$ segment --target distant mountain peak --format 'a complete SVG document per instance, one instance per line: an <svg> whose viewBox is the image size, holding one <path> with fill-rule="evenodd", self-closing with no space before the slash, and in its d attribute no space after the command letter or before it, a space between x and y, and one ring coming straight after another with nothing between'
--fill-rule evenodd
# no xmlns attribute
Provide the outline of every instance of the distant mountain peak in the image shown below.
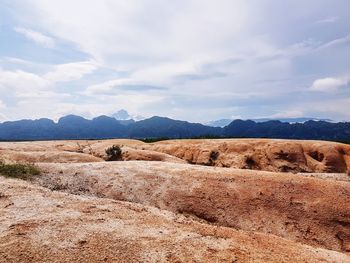
<svg viewBox="0 0 350 263"><path fill-rule="evenodd" d="M127 110L122 109L111 115L111 117L112 117L124 124L129 124L135 121L140 121L148 118L145 117L140 115L130 115Z"/></svg>
<svg viewBox="0 0 350 263"><path fill-rule="evenodd" d="M112 118L113 117L117 120L131 120L132 118L126 110L122 109L116 112L117 113L112 114Z"/></svg>

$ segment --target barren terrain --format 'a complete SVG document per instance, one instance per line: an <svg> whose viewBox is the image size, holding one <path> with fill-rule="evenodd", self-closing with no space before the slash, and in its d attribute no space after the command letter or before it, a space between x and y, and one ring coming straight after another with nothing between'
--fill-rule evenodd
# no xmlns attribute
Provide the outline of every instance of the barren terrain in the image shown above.
<svg viewBox="0 0 350 263"><path fill-rule="evenodd" d="M350 262L350 146L331 142L254 139L222 139L216 140L174 140L149 143L133 140L61 141L35 142L0 142L0 159L7 163L34 163L42 172L25 181L0 176L0 262ZM106 149L113 145L121 146L122 153L120 161L106 162Z"/></svg>

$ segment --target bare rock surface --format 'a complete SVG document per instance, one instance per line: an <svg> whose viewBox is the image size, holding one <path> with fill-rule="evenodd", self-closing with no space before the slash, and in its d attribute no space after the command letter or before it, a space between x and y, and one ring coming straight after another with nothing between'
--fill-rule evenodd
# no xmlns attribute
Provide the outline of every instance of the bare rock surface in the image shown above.
<svg viewBox="0 0 350 263"><path fill-rule="evenodd" d="M349 256L333 251L311 247L269 235L240 231L228 228L213 226L197 222L183 216L164 211L154 208L131 203L114 201L109 199L75 196L38 187L22 181L0 178L0 262L144 262L350 262Z"/></svg>
<svg viewBox="0 0 350 263"><path fill-rule="evenodd" d="M34 163L41 162L49 163L54 162L58 163L99 162L103 161L106 157L105 150L113 145L117 145L121 147L123 154L123 160L127 161L132 160L159 161L181 163L186 163L186 161L171 155L161 152L137 148L136 145L145 145L141 141L131 140L117 139L115 140L75 141L55 141L33 142L12 142L0 143L0 156L3 160L13 162L30 162Z"/></svg>
<svg viewBox="0 0 350 263"><path fill-rule="evenodd" d="M343 173L350 170L350 146L343 144L331 142L317 141L282 140L262 139L218 139L216 140L177 140L163 141L146 145L141 147L170 154L194 164L208 165L246 169L251 169L269 171L294 172L316 172L320 173L325 172Z"/></svg>
<svg viewBox="0 0 350 263"><path fill-rule="evenodd" d="M350 184L346 182L325 180L305 177L299 175L267 172L260 172L234 169L207 167L159 162L110 162L108 163L69 164L63 166L59 164L42 164L43 175L35 179L36 183L55 190L62 190L77 194L87 194L155 206L162 209L190 215L210 223L239 229L270 233L286 238L315 246L346 252L350 252L350 203L345 201L350 199Z"/></svg>
<svg viewBox="0 0 350 263"><path fill-rule="evenodd" d="M116 139L112 140L72 141L16 142L0 143L0 156L12 155L14 159L19 160L38 162L55 162L54 154L58 162L85 162L102 161L106 157L105 150L113 145L119 145L123 150L123 160L163 161L179 163L184 162L201 165L279 172L308 173L345 173L350 170L350 146L340 143L320 141L285 140L261 139L230 139L198 140L171 140L152 143L144 143L137 140ZM57 159L58 153L63 154Z"/></svg>
<svg viewBox="0 0 350 263"><path fill-rule="evenodd" d="M123 153L121 158L125 161L136 161L134 160L141 161L158 161L174 163L188 163L184 160L176 157L165 153L149 150L141 150L126 146L121 147Z"/></svg>
<svg viewBox="0 0 350 263"><path fill-rule="evenodd" d="M146 143L136 140L116 140L17 142L0 142L0 161L7 163L35 163L42 173L26 181L8 179L0 175L0 262L231 262L350 262L350 146L334 142L252 139L175 140ZM106 162L106 149L114 145L119 146L122 153L118 162Z"/></svg>

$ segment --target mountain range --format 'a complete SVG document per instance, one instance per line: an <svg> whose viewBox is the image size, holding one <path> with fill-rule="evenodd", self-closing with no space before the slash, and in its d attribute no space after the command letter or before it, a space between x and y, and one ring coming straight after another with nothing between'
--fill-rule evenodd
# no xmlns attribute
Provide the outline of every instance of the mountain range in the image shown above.
<svg viewBox="0 0 350 263"><path fill-rule="evenodd" d="M290 123L304 123L307 121L313 120L314 121L319 121L334 122L333 120L329 119L324 119L305 117L302 117L298 118L264 118L248 119L258 123L262 122L273 121L278 121ZM228 125L233 121L236 119L218 119L220 120L216 120L205 123L205 125L211 126L214 127L224 127Z"/></svg>
<svg viewBox="0 0 350 263"><path fill-rule="evenodd" d="M350 122L343 122L335 123L324 121L320 121L308 120L302 123L293 123L283 122L276 120L259 122L250 120L235 120L223 127L213 127L197 123L193 123L162 117L155 116L147 119L136 121L132 119L117 120L115 117L104 116L100 116L90 120L74 115L69 115L59 119L57 123L49 119L11 121L0 123L0 140L43 140L66 139L95 139L118 138L194 138L198 137L269 138L302 139L341 140L350 140Z"/></svg>

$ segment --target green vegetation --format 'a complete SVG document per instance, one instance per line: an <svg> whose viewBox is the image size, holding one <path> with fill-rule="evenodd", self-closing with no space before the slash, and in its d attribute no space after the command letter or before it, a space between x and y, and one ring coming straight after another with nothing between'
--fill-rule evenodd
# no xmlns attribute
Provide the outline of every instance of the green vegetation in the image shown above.
<svg viewBox="0 0 350 263"><path fill-rule="evenodd" d="M4 161L0 160L0 175L11 178L16 178L24 180L28 180L32 177L40 174L40 172L39 168L32 164L21 163L7 164Z"/></svg>
<svg viewBox="0 0 350 263"><path fill-rule="evenodd" d="M208 135L204 135L203 136L191 137L183 138L179 138L159 137L141 138L137 138L140 140L146 143L152 143L160 141L170 140L179 139L250 139L254 137L240 136L228 136ZM323 140L326 141L331 141L350 145L350 140L333 140L329 139L331 140ZM315 140L313 139L302 139L298 138L300 139L293 139L296 140ZM259 137L258 138L262 138L270 139L274 137Z"/></svg>
<svg viewBox="0 0 350 263"><path fill-rule="evenodd" d="M176 138L162 137L158 137L142 138L138 139L146 143L152 143L160 141L172 140L179 139L224 139L225 137L213 135L205 135L201 136L193 137L180 138L182 137Z"/></svg>
<svg viewBox="0 0 350 263"><path fill-rule="evenodd" d="M214 166L215 165L215 161L216 161L219 155L219 152L215 151L211 151L209 157L208 163L206 165L210 166Z"/></svg>
<svg viewBox="0 0 350 263"><path fill-rule="evenodd" d="M350 140L336 140L338 141L334 141L337 142L350 145Z"/></svg>
<svg viewBox="0 0 350 263"><path fill-rule="evenodd" d="M256 165L256 163L254 159L252 159L254 158L250 156L246 156L245 162L246 164L245 169L253 169Z"/></svg>
<svg viewBox="0 0 350 263"><path fill-rule="evenodd" d="M105 152L107 156L106 157L106 161L118 161L122 159L122 151L119 145L114 145L113 146L106 149Z"/></svg>
<svg viewBox="0 0 350 263"><path fill-rule="evenodd" d="M148 143L152 143L160 141L170 140L170 138L166 137L161 137L157 138L149 138L139 139L143 142Z"/></svg>
<svg viewBox="0 0 350 263"><path fill-rule="evenodd" d="M213 161L217 160L218 156L219 156L219 152L215 151L211 151L210 155L210 159Z"/></svg>

